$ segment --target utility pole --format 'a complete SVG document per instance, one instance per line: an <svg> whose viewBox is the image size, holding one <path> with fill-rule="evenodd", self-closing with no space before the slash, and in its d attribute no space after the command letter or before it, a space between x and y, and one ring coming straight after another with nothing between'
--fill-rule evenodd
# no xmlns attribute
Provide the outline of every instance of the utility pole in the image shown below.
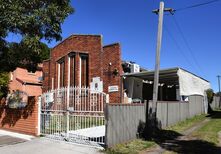
<svg viewBox="0 0 221 154"><path fill-rule="evenodd" d="M158 25L157 42L156 54L155 67L154 80L153 95L153 99L152 114L152 118L156 118L153 120L156 120L157 105L158 95L158 89L159 77L160 61L160 54L162 38L162 34L163 18L164 12L170 12L172 15L174 11L172 8L164 8L164 2L160 2L160 8L152 11L152 12L158 14L159 16L158 21Z"/></svg>
<svg viewBox="0 0 221 154"><path fill-rule="evenodd" d="M218 78L218 82L219 92L219 97L221 95L220 92L220 78L221 76L219 75L216 77Z"/></svg>

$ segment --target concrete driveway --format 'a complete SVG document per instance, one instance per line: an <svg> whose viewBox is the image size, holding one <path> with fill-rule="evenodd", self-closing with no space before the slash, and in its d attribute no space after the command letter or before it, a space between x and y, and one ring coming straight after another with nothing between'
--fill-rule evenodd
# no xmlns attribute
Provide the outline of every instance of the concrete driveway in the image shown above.
<svg viewBox="0 0 221 154"><path fill-rule="evenodd" d="M8 145L12 145L20 143L27 141L26 140L19 138L14 137L6 135L0 135L0 147L3 147Z"/></svg>
<svg viewBox="0 0 221 154"><path fill-rule="evenodd" d="M27 140L19 138L6 135L0 134L0 153L5 154L30 154L28 153L35 154L97 154L101 153L99 149L92 147L81 145L74 144L70 143L67 143L63 141L58 141L52 140L45 138L35 138L31 140Z"/></svg>

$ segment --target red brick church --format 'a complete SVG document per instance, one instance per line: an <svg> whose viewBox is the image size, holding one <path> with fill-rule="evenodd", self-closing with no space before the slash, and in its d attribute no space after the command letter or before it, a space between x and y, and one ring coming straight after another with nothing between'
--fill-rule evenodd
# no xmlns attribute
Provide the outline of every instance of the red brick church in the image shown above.
<svg viewBox="0 0 221 154"><path fill-rule="evenodd" d="M55 89L63 87L74 86L96 88L100 91L109 94L110 103L117 103L121 102L121 95L122 91L121 80L121 74L123 73L121 59L121 51L120 44L116 43L108 45L103 46L103 39L101 35L72 35L67 38L57 45L51 50L50 59L43 62L43 73L44 78L43 85L43 90L44 92L48 90Z"/></svg>

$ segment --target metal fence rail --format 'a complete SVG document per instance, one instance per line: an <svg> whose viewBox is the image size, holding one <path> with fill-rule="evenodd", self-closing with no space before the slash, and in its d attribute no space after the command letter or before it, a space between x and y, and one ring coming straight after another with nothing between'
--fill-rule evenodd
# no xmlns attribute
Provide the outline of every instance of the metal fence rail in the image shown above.
<svg viewBox="0 0 221 154"><path fill-rule="evenodd" d="M104 145L105 128L104 109L106 101L106 94L101 92L94 91L86 87L66 87L61 89L52 90L42 94L41 99L41 128L40 132L47 137L55 139L86 144L95 145Z"/></svg>

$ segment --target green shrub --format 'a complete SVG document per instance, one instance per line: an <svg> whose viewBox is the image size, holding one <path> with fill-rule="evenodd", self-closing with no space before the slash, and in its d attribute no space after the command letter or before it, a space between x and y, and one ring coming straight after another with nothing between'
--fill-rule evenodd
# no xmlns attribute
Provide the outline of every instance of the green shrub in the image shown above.
<svg viewBox="0 0 221 154"><path fill-rule="evenodd" d="M2 98L7 96L8 91L9 77L9 73L7 72L0 72L0 99L2 99Z"/></svg>

